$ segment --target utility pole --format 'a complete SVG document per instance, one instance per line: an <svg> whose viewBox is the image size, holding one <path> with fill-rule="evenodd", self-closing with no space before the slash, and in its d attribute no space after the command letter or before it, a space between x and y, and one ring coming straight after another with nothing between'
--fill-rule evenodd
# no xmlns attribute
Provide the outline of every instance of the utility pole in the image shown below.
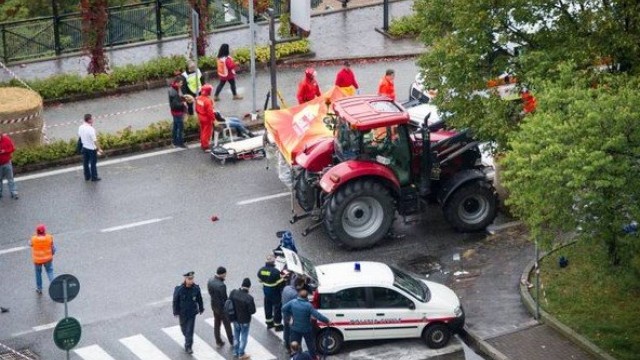
<svg viewBox="0 0 640 360"><path fill-rule="evenodd" d="M278 110L279 108L277 94L276 63L276 53L275 49L276 45L275 20L275 12L273 8L267 9L267 13L269 17L269 32L270 54L270 68L271 90L271 104L272 102L271 110Z"/></svg>
<svg viewBox="0 0 640 360"><path fill-rule="evenodd" d="M252 96L252 121L253 119L253 114L257 113L256 96L256 79L255 56L255 36L254 9L254 5L253 1L249 1L249 19L250 41L250 70L251 74Z"/></svg>
<svg viewBox="0 0 640 360"><path fill-rule="evenodd" d="M383 30L386 32L388 32L389 28L389 0L383 0Z"/></svg>

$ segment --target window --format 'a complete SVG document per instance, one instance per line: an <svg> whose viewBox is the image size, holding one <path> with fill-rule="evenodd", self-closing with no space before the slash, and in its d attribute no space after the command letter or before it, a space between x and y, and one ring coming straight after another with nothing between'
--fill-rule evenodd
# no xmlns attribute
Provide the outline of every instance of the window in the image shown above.
<svg viewBox="0 0 640 360"><path fill-rule="evenodd" d="M366 308L367 306L365 288L353 288L340 291L334 294L321 294L320 301L320 309L343 309Z"/></svg>
<svg viewBox="0 0 640 360"><path fill-rule="evenodd" d="M401 294L391 289L377 287L372 288L373 296L374 308L408 308L412 302Z"/></svg>

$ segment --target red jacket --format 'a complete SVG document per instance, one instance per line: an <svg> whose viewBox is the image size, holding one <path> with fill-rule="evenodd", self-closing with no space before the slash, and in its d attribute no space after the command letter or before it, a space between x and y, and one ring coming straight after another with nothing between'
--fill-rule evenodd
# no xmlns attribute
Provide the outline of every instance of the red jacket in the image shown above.
<svg viewBox="0 0 640 360"><path fill-rule="evenodd" d="M342 68L338 73L335 81L335 85L339 87L347 87L352 86L356 89L360 88L359 87L354 74L352 70L348 68Z"/></svg>
<svg viewBox="0 0 640 360"><path fill-rule="evenodd" d="M310 101L319 96L322 96L320 91L319 86L316 80L310 80L305 77L299 84L297 95L298 103L301 104Z"/></svg>
<svg viewBox="0 0 640 360"><path fill-rule="evenodd" d="M10 162L12 157L12 154L15 150L14 143L8 135L4 134L0 134L0 165L4 165Z"/></svg>
<svg viewBox="0 0 640 360"><path fill-rule="evenodd" d="M214 102L209 96L205 95L201 95L196 98L195 110L198 116L199 121L202 122L212 123L215 121L214 108Z"/></svg>
<svg viewBox="0 0 640 360"><path fill-rule="evenodd" d="M388 96L390 99L395 101L396 98L394 84L392 80L387 76L385 75L380 81L378 89L378 95L384 96Z"/></svg>

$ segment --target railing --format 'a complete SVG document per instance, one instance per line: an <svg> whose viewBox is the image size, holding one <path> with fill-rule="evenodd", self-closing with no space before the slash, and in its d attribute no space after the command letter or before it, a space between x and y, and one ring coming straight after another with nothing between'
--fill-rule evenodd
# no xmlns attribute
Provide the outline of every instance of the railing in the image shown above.
<svg viewBox="0 0 640 360"><path fill-rule="evenodd" d="M54 16L0 23L0 59L7 63L30 59L60 55L66 53L79 51L83 48L82 20L80 12L57 16L54 8ZM150 40L160 40L164 37L186 34L189 30L191 8L186 0L154 0L132 5L113 7L108 9L107 35L105 41L105 46L111 46ZM208 30L247 22L245 9L241 8L235 0L209 0L209 17ZM283 0L271 0L271 4L279 15ZM311 0L312 6L317 7L322 0Z"/></svg>

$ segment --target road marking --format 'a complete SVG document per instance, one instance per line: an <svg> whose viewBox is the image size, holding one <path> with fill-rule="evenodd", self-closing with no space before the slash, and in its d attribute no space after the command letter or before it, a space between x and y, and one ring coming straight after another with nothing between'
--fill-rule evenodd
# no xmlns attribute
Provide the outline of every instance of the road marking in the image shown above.
<svg viewBox="0 0 640 360"><path fill-rule="evenodd" d="M117 226L100 230L101 233L104 233L117 231L131 228L150 224L156 223L167 220L172 219L172 217L166 217L164 218L159 218L141 221L133 223Z"/></svg>
<svg viewBox="0 0 640 360"><path fill-rule="evenodd" d="M150 306L154 306L163 305L167 303L172 302L173 298L173 296L169 296L160 300L148 303L147 305Z"/></svg>
<svg viewBox="0 0 640 360"><path fill-rule="evenodd" d="M40 331L49 329L53 328L57 325L57 321L52 323L36 326L35 325L32 329L37 332Z"/></svg>
<svg viewBox="0 0 640 360"><path fill-rule="evenodd" d="M246 205L278 198L288 196L292 194L289 192L282 192L284 193L279 193L271 195L255 198L241 201L236 204L238 205Z"/></svg>
<svg viewBox="0 0 640 360"><path fill-rule="evenodd" d="M276 360L278 356L276 356L271 353L251 336L248 336L248 339L246 349L246 353L250 354L252 358L256 359L267 360ZM214 317L205 319L205 322L213 328L214 326Z"/></svg>
<svg viewBox="0 0 640 360"><path fill-rule="evenodd" d="M143 335L140 334L118 340L123 344L134 354L141 360L172 360L168 357L152 343L146 338Z"/></svg>
<svg viewBox="0 0 640 360"><path fill-rule="evenodd" d="M203 340L198 336L194 334L193 339L194 342L193 347L193 352L192 356L198 360L225 360L225 358L219 354L210 346ZM184 337L181 332L180 326L172 326L174 327L164 328L162 330L177 343L182 346L184 345Z"/></svg>
<svg viewBox="0 0 640 360"><path fill-rule="evenodd" d="M0 250L0 255L2 255L10 253L24 250L28 248L29 247L23 246L19 247L16 247L3 250Z"/></svg>
<svg viewBox="0 0 640 360"><path fill-rule="evenodd" d="M264 307L260 307L256 308L256 313L252 315L252 319L253 318L263 325L266 325L265 321L266 319L264 311ZM281 341L284 341L283 334L283 332L276 332L274 328L273 327L270 331L273 335L277 336Z"/></svg>
<svg viewBox="0 0 640 360"><path fill-rule="evenodd" d="M74 350L74 352L82 358L86 360L115 360L98 345L93 345L85 347Z"/></svg>
<svg viewBox="0 0 640 360"><path fill-rule="evenodd" d="M100 167L105 166L122 163L130 161L148 158L173 153L186 150L182 148L172 148L159 151L110 160L103 161L99 162ZM15 178L16 182L42 178L57 175L78 171L84 168L81 166L74 166L72 167L28 175L20 176ZM191 149L201 146L200 144L192 144L187 147Z"/></svg>

